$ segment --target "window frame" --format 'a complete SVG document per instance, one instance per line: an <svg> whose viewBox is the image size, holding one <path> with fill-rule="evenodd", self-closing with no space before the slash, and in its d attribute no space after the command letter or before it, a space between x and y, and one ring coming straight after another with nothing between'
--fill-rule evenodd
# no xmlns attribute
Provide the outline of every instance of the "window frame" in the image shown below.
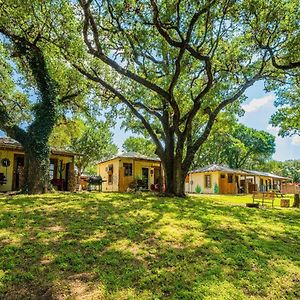
<svg viewBox="0 0 300 300"><path fill-rule="evenodd" d="M210 189L212 188L212 175L210 174L205 174L204 177L204 187ZM209 178L209 180L206 179Z"/></svg>
<svg viewBox="0 0 300 300"><path fill-rule="evenodd" d="M133 176L133 164L131 163L123 163L124 172L124 176L127 177ZM129 173L128 171L129 169Z"/></svg>
<svg viewBox="0 0 300 300"><path fill-rule="evenodd" d="M57 179L57 160L55 159L50 159L49 170L49 177L50 181L53 180ZM52 168L53 165L53 170Z"/></svg>
<svg viewBox="0 0 300 300"><path fill-rule="evenodd" d="M113 174L109 174L108 177L108 181L107 181L109 185L112 185L113 183Z"/></svg>

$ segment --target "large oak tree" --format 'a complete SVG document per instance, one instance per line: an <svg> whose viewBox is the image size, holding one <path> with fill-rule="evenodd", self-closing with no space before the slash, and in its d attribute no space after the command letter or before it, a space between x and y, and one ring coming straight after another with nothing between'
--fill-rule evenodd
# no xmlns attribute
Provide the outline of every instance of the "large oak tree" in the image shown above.
<svg viewBox="0 0 300 300"><path fill-rule="evenodd" d="M53 1L53 7L63 6L55 22L45 23L54 32L42 38L61 49L64 56L80 73L99 86L98 91L126 121L128 126L147 131L156 146L156 153L161 159L165 172L167 192L183 196L184 179L199 148L206 140L220 112L243 100L243 95L246 89L258 80L267 80L272 88L271 81L288 75L284 66L294 67L298 57L289 54L291 62L281 56L286 52L292 52L293 36L299 37L296 16L299 12L299 1L281 1L278 5L260 0L250 1L212 0L208 1L126 0L81 0L76 3L72 1ZM64 7L73 6L73 12Z"/></svg>
<svg viewBox="0 0 300 300"><path fill-rule="evenodd" d="M116 0L94 1L80 0L76 15L81 17L83 38L86 48L86 56L73 55L71 47L64 52L77 70L115 96L123 107L119 114L127 115L128 125L138 121L149 134L156 146L156 153L161 159L165 173L167 192L180 196L184 195L184 179L199 148L207 138L219 113L236 102L242 100L245 90L258 80L271 78L278 75L272 54L264 42L272 37L274 41L281 38L284 29L291 20L287 20L284 25L280 24L269 33L267 11L273 11L272 18L281 18L279 11L285 10L294 13L299 9L295 5L296 1L282 1L280 6L265 6L263 12L257 11L250 1L155 1L120 1ZM259 32L253 31L256 13L263 25ZM111 71L104 74L103 67ZM286 43L279 46L284 48Z"/></svg>
<svg viewBox="0 0 300 300"><path fill-rule="evenodd" d="M0 50L0 75L1 79L0 86L0 129L23 146L25 154L24 179L25 179L24 190L29 193L41 193L47 191L49 183L49 164L50 148L48 144L48 140L59 116L63 114L67 106L69 111L76 106L74 99L78 98L77 104L82 103L79 96L84 86L81 79L65 62L61 61L54 51L46 45L43 39L43 35L50 34L45 24L51 20L51 13L54 8L48 2L40 3L29 1L0 1L0 35L1 39ZM43 20L39 19L43 13Z"/></svg>

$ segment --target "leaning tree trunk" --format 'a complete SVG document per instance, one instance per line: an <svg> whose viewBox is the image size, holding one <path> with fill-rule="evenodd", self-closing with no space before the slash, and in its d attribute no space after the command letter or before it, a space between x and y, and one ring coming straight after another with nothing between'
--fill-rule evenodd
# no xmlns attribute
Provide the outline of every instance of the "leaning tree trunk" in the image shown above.
<svg viewBox="0 0 300 300"><path fill-rule="evenodd" d="M24 191L30 194L39 194L47 192L49 188L49 183L50 179L49 174L49 168L50 162L49 158L50 150L48 146L38 148L38 147L25 148L25 159L24 170L25 178L24 187Z"/></svg>
<svg viewBox="0 0 300 300"><path fill-rule="evenodd" d="M295 194L294 196L294 200L293 207L295 207L299 208L300 206L300 195L299 194Z"/></svg>

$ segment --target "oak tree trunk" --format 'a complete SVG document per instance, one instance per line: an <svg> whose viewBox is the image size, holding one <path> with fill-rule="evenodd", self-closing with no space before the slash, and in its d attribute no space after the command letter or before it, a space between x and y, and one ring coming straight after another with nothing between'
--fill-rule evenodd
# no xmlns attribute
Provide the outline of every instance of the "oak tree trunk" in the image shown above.
<svg viewBox="0 0 300 300"><path fill-rule="evenodd" d="M49 174L49 168L50 162L49 157L50 151L48 147L43 147L45 148L40 151L34 147L30 149L25 149L25 157L24 170L25 178L24 191L30 194L39 194L47 192L49 189L49 183L50 179Z"/></svg>
<svg viewBox="0 0 300 300"><path fill-rule="evenodd" d="M173 195L179 197L185 197L185 188L184 186L185 182L185 178L187 174L187 171L182 170L182 164L181 160L171 159L170 158L167 162L163 164L164 170L165 182L166 186L165 191L167 195Z"/></svg>
<svg viewBox="0 0 300 300"><path fill-rule="evenodd" d="M293 207L295 207L299 208L300 206L300 196L299 198L300 195L299 194L295 194L294 196L294 200Z"/></svg>

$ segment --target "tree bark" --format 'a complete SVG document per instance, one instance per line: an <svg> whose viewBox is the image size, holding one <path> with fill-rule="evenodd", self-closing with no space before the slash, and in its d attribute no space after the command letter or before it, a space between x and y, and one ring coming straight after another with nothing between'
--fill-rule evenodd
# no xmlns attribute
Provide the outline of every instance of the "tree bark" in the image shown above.
<svg viewBox="0 0 300 300"><path fill-rule="evenodd" d="M173 160L169 160L165 165L163 162L165 180L166 186L165 192L167 196L168 195L180 197L185 197L185 187L184 189L185 179L187 172L183 170L182 169L182 164L181 160L171 159Z"/></svg>
<svg viewBox="0 0 300 300"><path fill-rule="evenodd" d="M10 40L15 48L14 55L19 57L25 60L35 80L35 84L39 94L39 100L34 106L32 113L34 116L33 121L28 127L26 131L17 125L10 125L13 118L5 108L0 108L0 128L8 133L8 135L20 142L24 148L25 153L24 172L24 191L30 194L39 194L48 191L49 181L50 149L48 145L48 141L57 119L59 101L58 85L56 81L52 78L47 65L47 61L44 55L43 50L38 44L40 37L38 36L33 42L24 35L19 36L5 28L0 28L0 32L6 36Z"/></svg>
<svg viewBox="0 0 300 300"><path fill-rule="evenodd" d="M49 147L41 148L31 147L33 148L25 148L25 152L24 173L25 177L24 188L24 192L31 194L41 194L47 192L49 189L49 185L50 181L49 172L50 161L49 157L50 155L50 151Z"/></svg>
<svg viewBox="0 0 300 300"><path fill-rule="evenodd" d="M300 206L300 195L299 194L295 194L294 196L294 200L293 207L295 207L299 208Z"/></svg>

